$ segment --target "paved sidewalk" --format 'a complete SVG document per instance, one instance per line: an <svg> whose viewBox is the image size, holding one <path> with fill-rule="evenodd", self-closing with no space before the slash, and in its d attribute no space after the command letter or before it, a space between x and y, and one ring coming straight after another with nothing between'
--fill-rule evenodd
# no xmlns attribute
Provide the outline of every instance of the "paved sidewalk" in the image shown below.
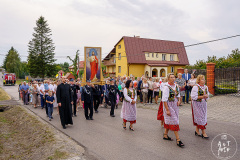
<svg viewBox="0 0 240 160"><path fill-rule="evenodd" d="M236 96L228 95L219 95L213 97L208 100L208 119L216 120L220 121L236 123L240 124L240 97ZM191 104L182 104L184 105L180 106L180 116L192 116ZM159 106L159 102L158 105L154 103L152 104L145 105L138 103L138 108L146 108L156 110L158 110Z"/></svg>

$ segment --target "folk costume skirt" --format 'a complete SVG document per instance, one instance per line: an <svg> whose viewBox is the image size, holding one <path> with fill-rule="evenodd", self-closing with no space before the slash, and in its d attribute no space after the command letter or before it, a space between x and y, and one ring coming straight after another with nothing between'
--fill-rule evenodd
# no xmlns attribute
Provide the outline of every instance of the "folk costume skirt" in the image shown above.
<svg viewBox="0 0 240 160"><path fill-rule="evenodd" d="M193 125L198 127L200 129L206 129L207 121L207 103L203 98L202 102L200 102L193 100L191 104L192 109Z"/></svg>
<svg viewBox="0 0 240 160"><path fill-rule="evenodd" d="M166 110L164 105L163 103L163 108L164 124L164 128L174 131L178 131L180 130L179 125L179 106L178 108L177 103L178 101L176 97L174 101L167 101L168 107L171 115L169 116L167 115Z"/></svg>

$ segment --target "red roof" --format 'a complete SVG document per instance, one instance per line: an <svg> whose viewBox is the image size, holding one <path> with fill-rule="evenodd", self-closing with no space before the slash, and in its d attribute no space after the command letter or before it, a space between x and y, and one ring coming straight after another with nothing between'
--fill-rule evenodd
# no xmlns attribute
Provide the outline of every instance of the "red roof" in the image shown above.
<svg viewBox="0 0 240 160"><path fill-rule="evenodd" d="M79 68L84 68L84 61L79 61Z"/></svg>
<svg viewBox="0 0 240 160"><path fill-rule="evenodd" d="M168 53L177 54L179 59L179 62L173 61L161 61L161 64L166 64L185 65L189 65L189 63L186 51L183 42L171 41L163 40L149 39L145 38L129 37L123 36L125 37L122 37L124 40L125 47L127 58L128 63L133 63L156 64L156 63L160 65L158 61L148 61L146 60L144 52L152 52L157 53L155 52L162 53Z"/></svg>

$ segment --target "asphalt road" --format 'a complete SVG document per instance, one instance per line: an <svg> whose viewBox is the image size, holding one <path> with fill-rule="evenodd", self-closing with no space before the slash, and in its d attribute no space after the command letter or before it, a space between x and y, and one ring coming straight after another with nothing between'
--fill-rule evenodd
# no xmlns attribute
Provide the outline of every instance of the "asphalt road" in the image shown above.
<svg viewBox="0 0 240 160"><path fill-rule="evenodd" d="M137 122L134 126L135 131L123 130L122 125L122 120L120 117L121 105L119 109L115 110L115 119L109 116L110 109L100 108L98 114L93 114L94 121L85 121L83 109L80 109L77 113L78 117L73 117L73 126L67 126L67 130L63 130L55 108L53 115L54 119L49 123L75 140L85 147L90 156L89 159L124 160L157 160L161 159L174 160L194 160L192 159L201 160L205 159L208 160L218 159L213 154L211 150L211 143L215 136L222 133L226 133L232 135L238 143L237 147L238 151L232 159L236 160L240 158L240 125L236 123L212 120L208 120L207 133L210 139L206 140L194 135L195 128L192 124L192 116L180 115L180 137L186 148L180 148L177 146L175 141L165 141L162 139L164 130L160 125L160 121L156 121L157 114L156 110L137 108ZM3 87L14 99L18 99L17 86L5 86ZM26 107L33 111L37 115L48 121L44 110L39 108L35 109L32 106L28 105ZM169 132L169 136L175 139L173 132ZM2 88L2 81L0 85ZM216 150L217 146L213 148Z"/></svg>

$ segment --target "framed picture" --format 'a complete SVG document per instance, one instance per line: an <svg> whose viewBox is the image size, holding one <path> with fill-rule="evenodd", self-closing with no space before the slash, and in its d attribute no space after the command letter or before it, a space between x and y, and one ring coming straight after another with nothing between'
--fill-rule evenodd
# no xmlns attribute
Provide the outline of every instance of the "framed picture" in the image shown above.
<svg viewBox="0 0 240 160"><path fill-rule="evenodd" d="M85 75L84 79L87 80L91 80L93 82L101 82L102 73L101 68L101 47L84 47L85 55L84 54L85 60L85 62L84 77Z"/></svg>

